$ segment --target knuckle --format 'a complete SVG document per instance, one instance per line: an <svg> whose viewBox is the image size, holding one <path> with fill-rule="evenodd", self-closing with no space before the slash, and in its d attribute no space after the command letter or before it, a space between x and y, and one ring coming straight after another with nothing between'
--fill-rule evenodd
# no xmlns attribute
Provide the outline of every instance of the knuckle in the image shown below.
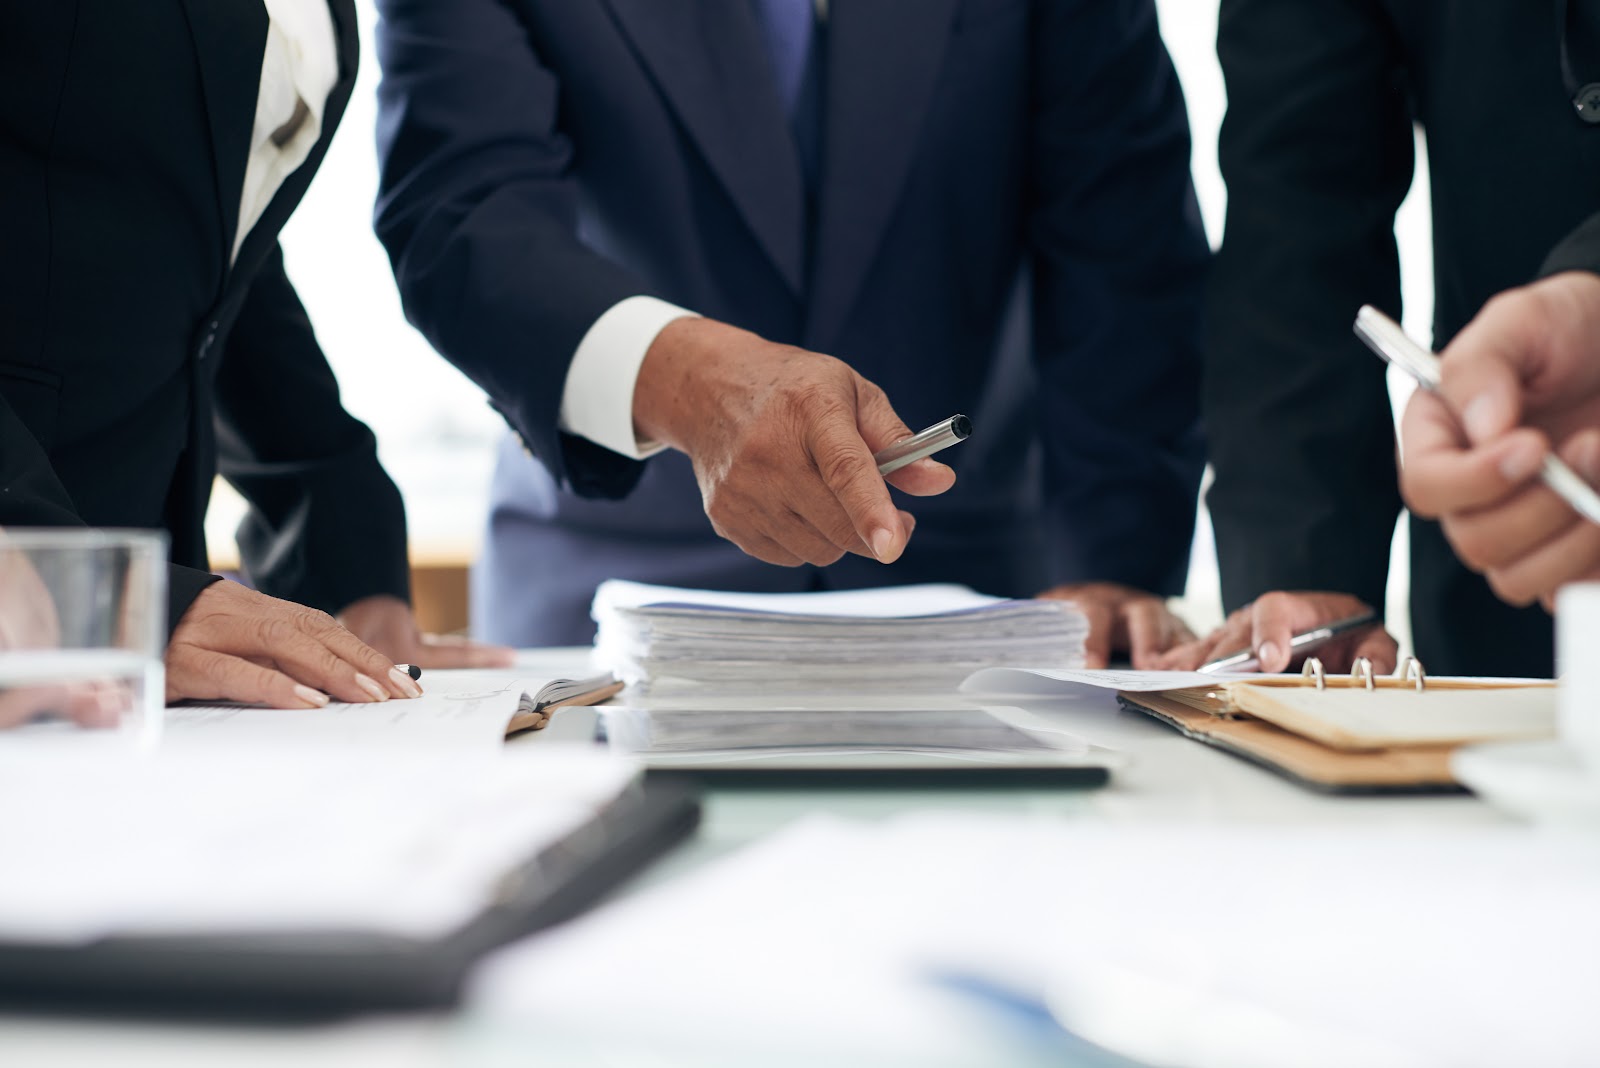
<svg viewBox="0 0 1600 1068"><path fill-rule="evenodd" d="M1294 595L1284 591L1272 591L1261 596L1255 603L1256 616L1270 616L1280 614L1291 608L1295 601Z"/></svg>
<svg viewBox="0 0 1600 1068"><path fill-rule="evenodd" d="M1529 589L1524 581L1502 569L1488 571L1486 577L1491 589L1502 599L1516 606L1526 606L1534 600L1536 592Z"/></svg>
<svg viewBox="0 0 1600 1068"><path fill-rule="evenodd" d="M842 491L852 486L861 466L860 458L856 451L842 442L830 442L816 449L814 457L819 472L826 483L837 491Z"/></svg>
<svg viewBox="0 0 1600 1068"><path fill-rule="evenodd" d="M844 554L844 550L834 545L828 544L817 538L808 543L804 552L800 554L802 562L813 566L826 567L838 561Z"/></svg>
<svg viewBox="0 0 1600 1068"><path fill-rule="evenodd" d="M825 367L822 375L810 377L795 383L788 389L786 399L792 408L804 412L810 419L823 419L849 414L849 407L841 392L839 378L832 367ZM830 357L823 357L833 365L842 366Z"/></svg>
<svg viewBox="0 0 1600 1068"><path fill-rule="evenodd" d="M202 681L214 688L221 688L230 682L232 675L229 661L220 656L210 655L199 659L198 663L191 665L191 669L198 669L196 673Z"/></svg>
<svg viewBox="0 0 1600 1068"><path fill-rule="evenodd" d="M315 632L336 629L340 626L334 618L324 611L304 606L300 606L297 613L299 625L304 629Z"/></svg>
<svg viewBox="0 0 1600 1068"><path fill-rule="evenodd" d="M259 620L254 631L262 649L274 649L281 648L295 636L296 627L288 620L276 615Z"/></svg>
<svg viewBox="0 0 1600 1068"><path fill-rule="evenodd" d="M1496 540L1486 536L1480 528L1469 525L1445 523L1443 527L1446 539L1462 562L1478 573L1499 562L1496 558Z"/></svg>

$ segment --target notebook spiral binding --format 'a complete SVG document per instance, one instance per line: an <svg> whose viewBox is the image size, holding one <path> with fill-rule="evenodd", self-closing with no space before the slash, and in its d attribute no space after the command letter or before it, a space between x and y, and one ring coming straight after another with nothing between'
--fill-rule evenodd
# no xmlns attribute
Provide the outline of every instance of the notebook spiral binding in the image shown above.
<svg viewBox="0 0 1600 1068"><path fill-rule="evenodd" d="M1424 692L1427 687L1425 670L1419 659L1409 655L1400 662L1393 676L1412 682L1417 693ZM1360 685L1370 691L1377 689L1376 678L1371 659L1359 656L1353 663L1349 677L1352 685ZM1308 657L1303 667L1302 677L1313 681L1317 690L1326 690L1328 685L1328 676L1321 660L1316 657Z"/></svg>

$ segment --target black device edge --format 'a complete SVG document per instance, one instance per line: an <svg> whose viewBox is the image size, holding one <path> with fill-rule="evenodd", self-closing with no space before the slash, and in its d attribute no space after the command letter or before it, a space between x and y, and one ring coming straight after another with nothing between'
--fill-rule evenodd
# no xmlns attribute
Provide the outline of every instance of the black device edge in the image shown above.
<svg viewBox="0 0 1600 1068"><path fill-rule="evenodd" d="M698 826L701 810L698 792L682 781L651 781L637 784L599 812L597 816L508 875L500 900L464 927L441 940L423 941L362 931L154 937L114 937L84 945L64 946L0 943L0 1011L40 1011L233 1020L317 1021L365 1011L443 1009L458 1003L468 971L481 956L499 946L577 916L690 835Z"/></svg>

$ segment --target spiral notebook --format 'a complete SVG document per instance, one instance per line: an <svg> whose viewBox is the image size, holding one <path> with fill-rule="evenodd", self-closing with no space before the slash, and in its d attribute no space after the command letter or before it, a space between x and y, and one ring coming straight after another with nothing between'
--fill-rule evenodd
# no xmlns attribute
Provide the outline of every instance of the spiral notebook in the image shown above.
<svg viewBox="0 0 1600 1068"><path fill-rule="evenodd" d="M1459 791L1449 757L1464 744L1546 738L1555 735L1556 691L1553 680L1427 676L1416 660L1408 661L1405 677L1374 677L1369 667L1347 676L1328 675L1313 657L1303 675L1237 675L1220 677L1190 673L1130 672L1048 672L1023 680L1015 673L984 672L969 682L968 687L1065 694L1090 689L1115 691L1120 706L1156 717L1196 740L1236 754L1319 790L1347 793Z"/></svg>

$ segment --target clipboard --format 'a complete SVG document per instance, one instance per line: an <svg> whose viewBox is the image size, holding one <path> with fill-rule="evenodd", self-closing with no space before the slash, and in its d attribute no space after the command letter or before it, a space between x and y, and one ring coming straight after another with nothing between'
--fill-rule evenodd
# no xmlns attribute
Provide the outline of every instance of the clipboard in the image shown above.
<svg viewBox="0 0 1600 1068"><path fill-rule="evenodd" d="M1317 658L1309 659L1302 676L1274 676L1171 691L1117 693L1121 707L1155 717L1193 739L1239 756L1315 790L1341 794L1435 793L1463 792L1450 763L1455 750L1475 742L1549 737L1554 733L1556 691L1554 681L1427 677L1420 663L1409 657L1397 678L1378 678L1363 658L1350 676L1328 676Z"/></svg>
<svg viewBox="0 0 1600 1068"><path fill-rule="evenodd" d="M596 815L504 876L494 903L465 926L440 940L420 940L363 930L254 933L242 931L200 935L107 937L87 944L0 943L0 1008L85 1010L125 1014L211 1019L324 1020L357 1012L438 1009L457 1004L468 972L481 956L503 944L580 914L695 830L701 811L697 793L682 784L639 782L599 810Z"/></svg>

